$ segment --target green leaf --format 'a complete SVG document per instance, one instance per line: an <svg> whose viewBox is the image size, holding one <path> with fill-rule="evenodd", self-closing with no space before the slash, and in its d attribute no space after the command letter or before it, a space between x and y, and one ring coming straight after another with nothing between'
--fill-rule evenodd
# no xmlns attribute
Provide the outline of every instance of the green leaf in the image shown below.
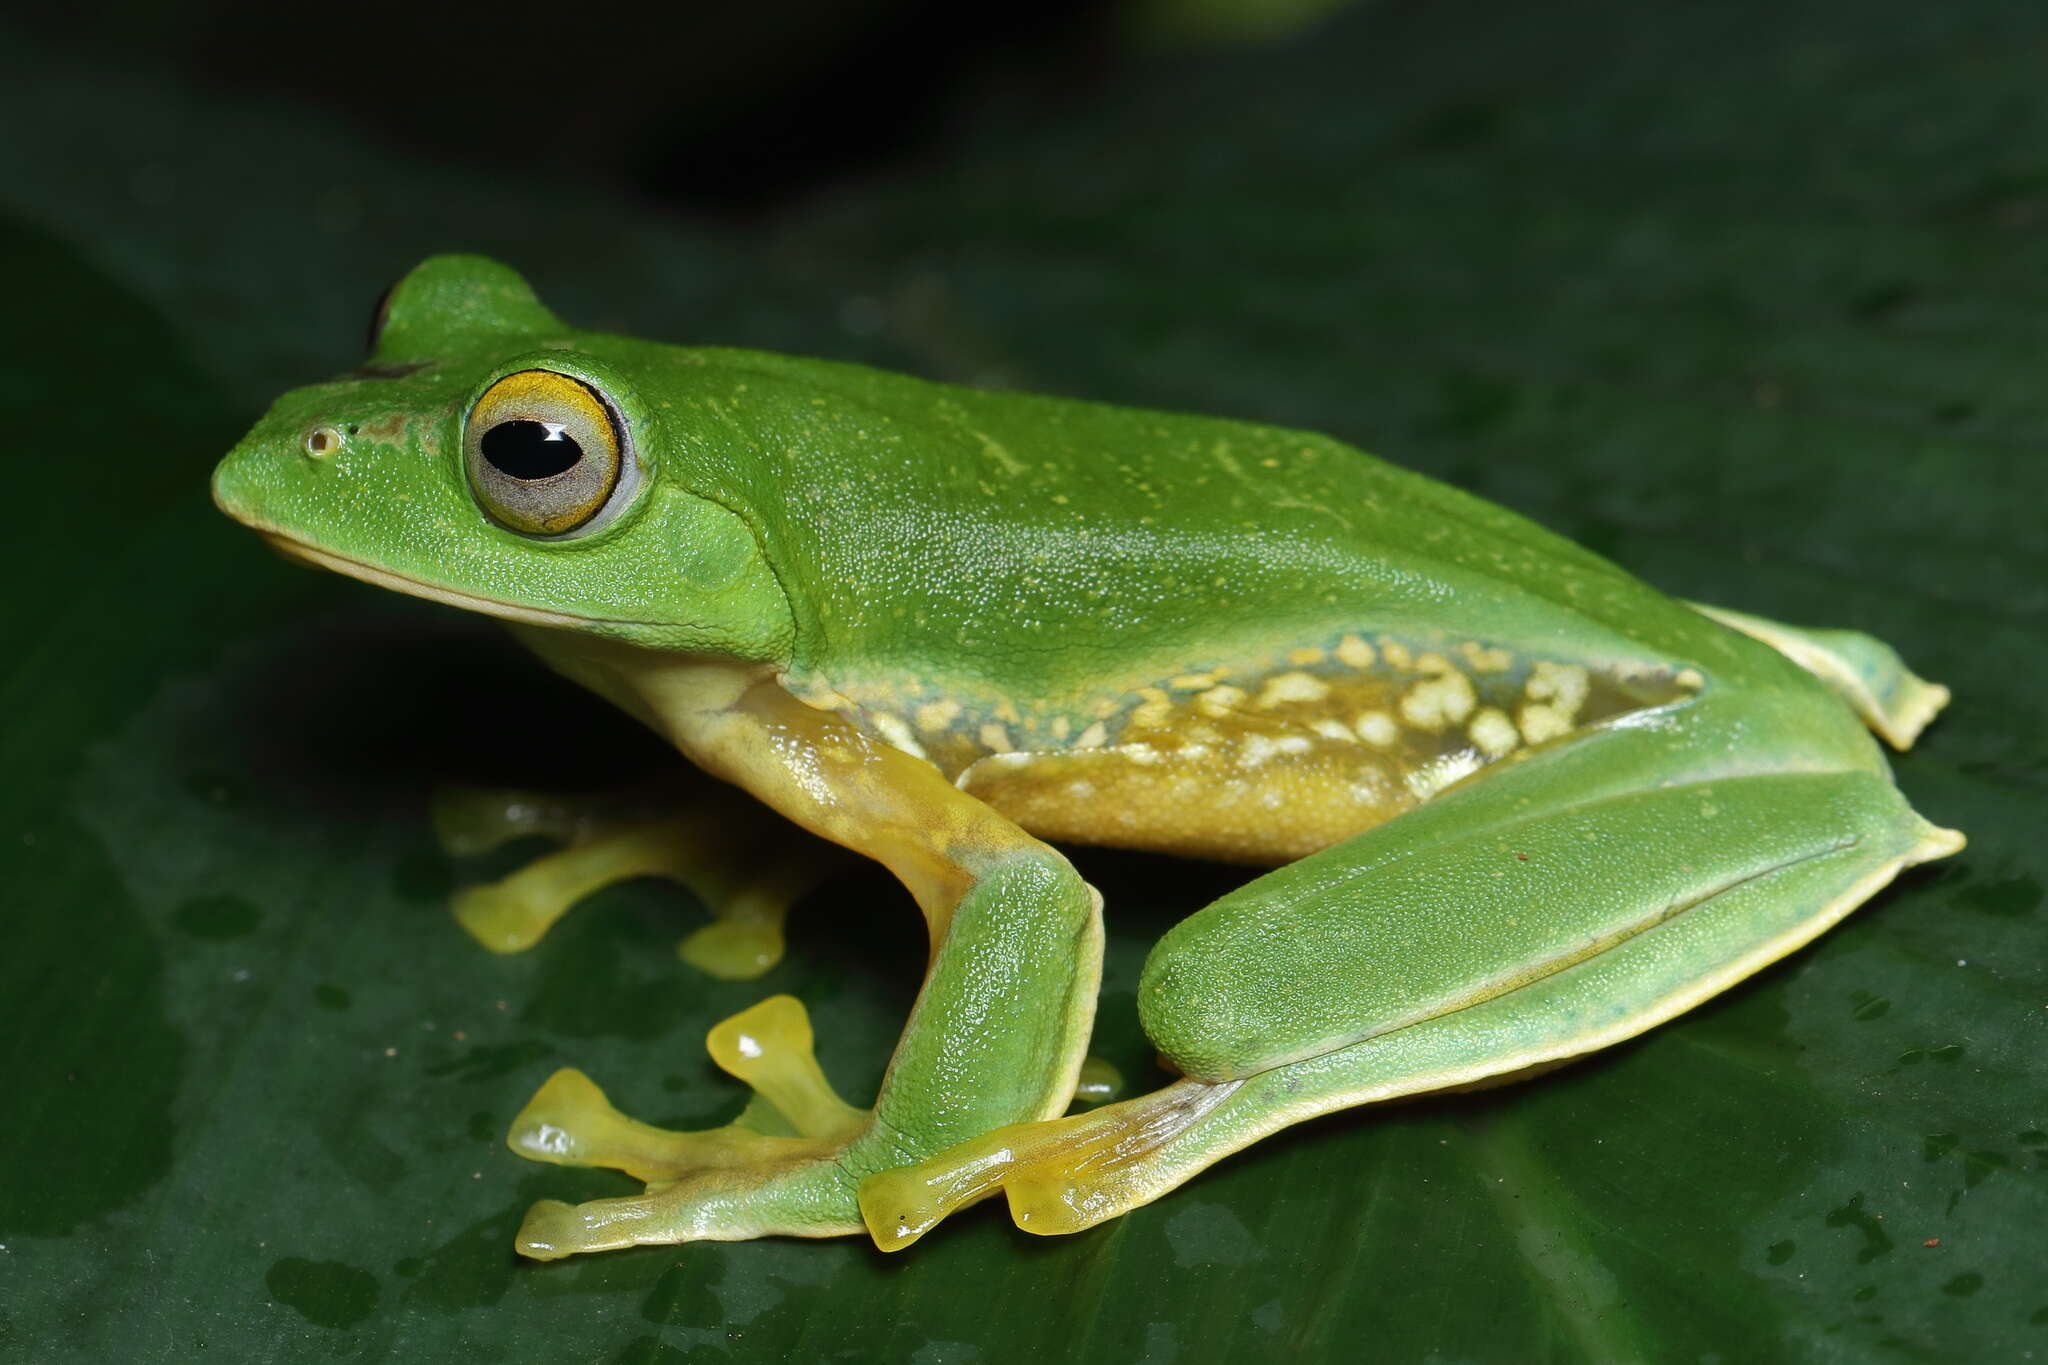
<svg viewBox="0 0 2048 1365"><path fill-rule="evenodd" d="M1241 1360L1259 1355L1473 1361L2011 1359L2048 1348L2048 920L2043 341L2048 338L2048 108L2037 97L2046 21L2035 7L1643 7L1364 7L1291 44L1133 68L1079 102L987 110L934 169L844 191L745 236L683 226L605 192L414 163L296 106L254 107L0 43L38 76L0 85L0 154L12 343L0 380L10 435L0 849L8 927L1 958L0 1355L40 1360ZM613 887L519 958L478 952L444 911L456 876L427 833L426 800L446 780L592 786L662 770L648 737L526 660L484 623L284 566L207 506L206 473L272 392L349 366L376 292L418 255L456 246L506 257L568 318L652 335L845 355L922 373L1319 427L1525 511L1685 597L1883 635L1957 700L1897 772L1918 809L1972 838L1962 856L1910 874L1820 943L1672 1025L1574 1068L1498 1091L1346 1114L1261 1143L1154 1206L1075 1238L1034 1240L984 1207L890 1259L857 1242L702 1245L524 1265L509 1244L526 1202L622 1190L619 1179L522 1164L500 1142L509 1116L554 1066L585 1068L630 1112L677 1125L722 1121L744 1098L702 1055L704 1029L773 989L800 994L818 1021L824 1066L851 1094L872 1090L922 957L908 900L877 873L837 881L798 913L789 961L754 986L698 978L671 951L702 910L664 884ZM1114 926L1097 1049L1138 1082L1154 1080L1132 999L1147 944L1238 876L1194 863L1083 853ZM551 717L552 751L516 741L534 713Z"/></svg>

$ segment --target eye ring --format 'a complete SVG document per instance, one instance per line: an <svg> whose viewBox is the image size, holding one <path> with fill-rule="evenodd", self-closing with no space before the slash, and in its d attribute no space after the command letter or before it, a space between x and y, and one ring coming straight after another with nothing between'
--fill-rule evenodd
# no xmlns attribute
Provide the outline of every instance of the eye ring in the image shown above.
<svg viewBox="0 0 2048 1365"><path fill-rule="evenodd" d="M587 527L610 502L629 464L621 424L603 395L584 381L551 370L529 369L507 375L493 383L472 405L464 430L465 471L473 494L486 513L506 528L531 536L559 536Z"/></svg>
<svg viewBox="0 0 2048 1365"><path fill-rule="evenodd" d="M330 424L320 424L308 431L304 439L304 448L307 455L313 458L322 458L337 451L343 443L343 434L338 428Z"/></svg>

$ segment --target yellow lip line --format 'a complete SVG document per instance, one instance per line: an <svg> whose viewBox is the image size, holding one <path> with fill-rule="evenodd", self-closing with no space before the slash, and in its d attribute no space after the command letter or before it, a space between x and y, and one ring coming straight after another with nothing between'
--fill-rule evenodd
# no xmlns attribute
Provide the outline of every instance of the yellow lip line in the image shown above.
<svg viewBox="0 0 2048 1365"><path fill-rule="evenodd" d="M258 528L265 539L285 556L389 589L511 621L552 628L587 629L593 625L639 625L647 623L588 618L491 599L412 579L299 541L275 531Z"/></svg>

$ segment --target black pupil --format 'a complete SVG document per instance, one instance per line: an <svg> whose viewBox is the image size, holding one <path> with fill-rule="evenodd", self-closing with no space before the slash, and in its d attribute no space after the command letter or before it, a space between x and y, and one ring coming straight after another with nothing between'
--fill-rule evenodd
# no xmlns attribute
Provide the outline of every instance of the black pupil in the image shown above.
<svg viewBox="0 0 2048 1365"><path fill-rule="evenodd" d="M546 479L570 469L582 458L583 450L558 424L523 419L498 423L485 432L480 443L481 454L491 466L508 477L524 481Z"/></svg>

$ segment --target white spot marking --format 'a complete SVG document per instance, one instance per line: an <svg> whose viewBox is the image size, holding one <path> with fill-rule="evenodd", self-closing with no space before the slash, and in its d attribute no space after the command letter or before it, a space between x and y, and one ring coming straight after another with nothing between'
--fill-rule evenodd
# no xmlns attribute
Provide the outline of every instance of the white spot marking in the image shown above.
<svg viewBox="0 0 2048 1365"><path fill-rule="evenodd" d="M1201 694L1197 700L1198 707L1206 714L1215 718L1223 718L1244 702L1247 694L1241 689L1233 686L1223 685L1211 689Z"/></svg>
<svg viewBox="0 0 2048 1365"><path fill-rule="evenodd" d="M1330 691L1328 685L1312 675L1301 672L1288 672L1273 676L1264 685L1255 704L1262 709L1268 709L1289 702L1313 703L1326 697Z"/></svg>
<svg viewBox="0 0 2048 1365"><path fill-rule="evenodd" d="M1470 714L1476 699L1471 683L1463 673L1453 670L1429 676L1411 686L1401 699L1400 708L1403 719L1413 726L1433 733L1460 722Z"/></svg>
<svg viewBox="0 0 2048 1365"><path fill-rule="evenodd" d="M1480 755L1474 750L1463 750L1435 760L1409 773L1406 779L1408 787L1418 800L1426 800L1479 768L1483 764Z"/></svg>
<svg viewBox="0 0 2048 1365"><path fill-rule="evenodd" d="M928 756L908 726L900 718L885 712L871 712L871 716L875 727L889 743L916 758L924 759Z"/></svg>
<svg viewBox="0 0 2048 1365"><path fill-rule="evenodd" d="M1399 740L1399 727L1389 713L1383 710L1371 710L1362 713L1354 719L1353 725L1357 734L1368 743L1376 747L1390 748Z"/></svg>
<svg viewBox="0 0 2048 1365"><path fill-rule="evenodd" d="M1240 749L1239 762L1243 767L1257 767L1270 760L1278 751L1278 747L1274 740L1266 735L1254 733L1246 736Z"/></svg>
<svg viewBox="0 0 2048 1365"><path fill-rule="evenodd" d="M1481 710L1474 716L1468 729L1469 736L1475 746L1489 758L1498 758L1513 750L1520 741L1520 737L1513 723L1503 711L1489 707Z"/></svg>
<svg viewBox="0 0 2048 1365"><path fill-rule="evenodd" d="M1518 716L1518 725L1524 740L1532 746L1567 734L1572 728L1571 721L1550 705L1532 703L1521 706Z"/></svg>

